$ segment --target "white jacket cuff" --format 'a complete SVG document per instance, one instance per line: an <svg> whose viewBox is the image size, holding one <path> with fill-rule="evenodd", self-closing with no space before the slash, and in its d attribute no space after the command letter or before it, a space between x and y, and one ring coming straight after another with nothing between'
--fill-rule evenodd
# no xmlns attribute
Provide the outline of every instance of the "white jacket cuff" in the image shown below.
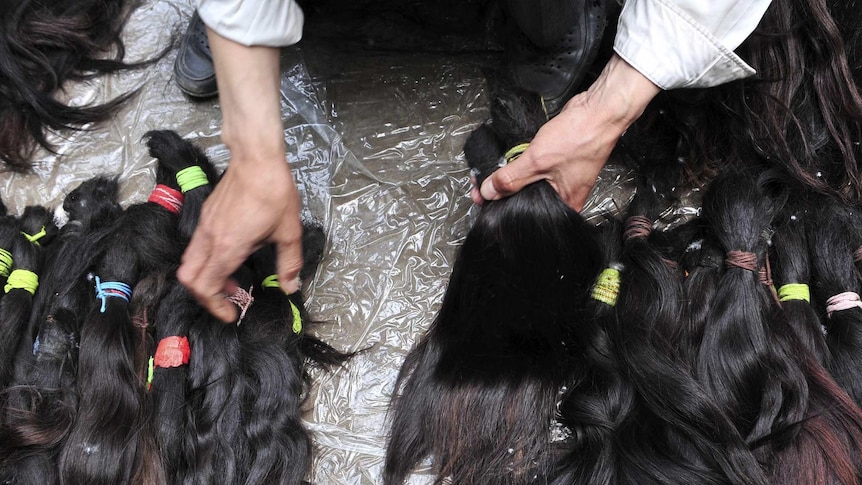
<svg viewBox="0 0 862 485"><path fill-rule="evenodd" d="M197 11L204 23L218 34L237 43L248 46L256 45L277 47L295 44L301 39L304 20L303 12L295 0L197 0Z"/></svg>
<svg viewBox="0 0 862 485"><path fill-rule="evenodd" d="M662 89L671 89L687 87L712 87L752 75L756 72L733 52L753 31L769 6L770 0L627 0L620 15L614 49L618 55Z"/></svg>

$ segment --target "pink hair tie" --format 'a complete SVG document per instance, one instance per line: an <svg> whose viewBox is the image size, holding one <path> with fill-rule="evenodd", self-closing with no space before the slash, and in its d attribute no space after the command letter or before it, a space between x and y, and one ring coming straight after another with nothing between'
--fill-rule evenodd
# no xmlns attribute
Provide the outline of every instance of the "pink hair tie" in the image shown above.
<svg viewBox="0 0 862 485"><path fill-rule="evenodd" d="M239 317L236 324L239 327L249 308L254 301L252 294L253 286L251 286L248 291L238 286L236 290L233 294L224 296L225 299L239 307L240 311Z"/></svg>
<svg viewBox="0 0 862 485"><path fill-rule="evenodd" d="M854 261L855 262L857 263L862 262L862 246L860 246L854 251L853 255Z"/></svg>
<svg viewBox="0 0 862 485"><path fill-rule="evenodd" d="M852 308L862 308L862 300L858 294L854 292L844 292L833 296L827 300L827 308L826 306L827 316L831 318L831 314L836 311L846 310Z"/></svg>

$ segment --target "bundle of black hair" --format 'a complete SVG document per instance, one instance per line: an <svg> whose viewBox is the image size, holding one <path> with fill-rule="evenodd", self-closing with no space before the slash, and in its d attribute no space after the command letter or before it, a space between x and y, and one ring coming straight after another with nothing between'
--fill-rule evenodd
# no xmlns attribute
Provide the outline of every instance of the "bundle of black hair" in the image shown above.
<svg viewBox="0 0 862 485"><path fill-rule="evenodd" d="M147 201L122 209L116 200L118 181L101 176L87 181L70 193L54 215L43 208L29 208L21 218L0 217L0 263L7 290L0 306L2 346L0 405L0 482L12 484L71 484L300 483L308 471L311 453L310 436L300 421L300 405L310 383L308 364L329 368L344 362L350 356L307 334L318 322L308 317L301 294L284 295L275 276L275 250L268 246L257 252L235 276L248 299L231 299L242 306L242 317L233 326L217 322L203 310L174 278L182 250L192 235L202 205L219 176L202 151L172 131L153 131L144 137L151 154L158 159L156 186ZM306 263L302 274L309 277L320 260L325 241L321 227L308 224L304 236ZM66 222L58 231L51 218Z"/></svg>
<svg viewBox="0 0 862 485"><path fill-rule="evenodd" d="M570 484L594 483L857 484L862 473L862 411L859 407L859 348L860 276L853 262L862 261L862 239L856 209L845 208L841 198L817 195L821 191L749 150L715 166L717 173L707 186L702 216L668 232L654 230L661 210L674 200L661 166L639 170L637 192L621 225L611 217L594 231L567 208L545 182L537 182L506 200L485 202L457 257L443 303L430 328L407 357L397 382L383 483L401 484L422 461L430 457L437 483ZM492 120L473 131L463 150L479 183L500 164L514 161L543 120L540 105L533 95L506 88L492 94ZM666 140L646 149L650 156L671 154L678 147ZM637 134L616 155L636 155ZM636 157L635 166L646 164L650 157Z"/></svg>

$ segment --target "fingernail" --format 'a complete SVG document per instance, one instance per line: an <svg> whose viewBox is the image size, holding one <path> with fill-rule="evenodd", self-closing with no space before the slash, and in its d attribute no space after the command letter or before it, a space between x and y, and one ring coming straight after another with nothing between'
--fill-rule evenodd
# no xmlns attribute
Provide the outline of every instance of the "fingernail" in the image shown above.
<svg viewBox="0 0 862 485"><path fill-rule="evenodd" d="M487 181L481 185L480 192L483 199L488 200L495 200L499 195L491 182Z"/></svg>
<svg viewBox="0 0 862 485"><path fill-rule="evenodd" d="M292 294L298 291L301 285L301 279L297 276L296 278L288 282L285 287L284 290L286 294Z"/></svg>

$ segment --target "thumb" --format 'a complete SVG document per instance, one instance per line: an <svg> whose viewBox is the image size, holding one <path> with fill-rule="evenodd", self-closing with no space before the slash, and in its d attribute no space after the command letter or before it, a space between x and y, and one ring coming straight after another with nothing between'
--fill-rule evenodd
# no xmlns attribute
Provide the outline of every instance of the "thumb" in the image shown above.
<svg viewBox="0 0 862 485"><path fill-rule="evenodd" d="M288 243L280 243L276 245L277 257L277 267L278 279L281 289L287 294L292 294L299 290L300 284L299 274L303 264L301 239L298 239L294 242Z"/></svg>
<svg viewBox="0 0 862 485"><path fill-rule="evenodd" d="M529 160L526 152L519 159L495 171L483 181L480 190L482 198L486 200L496 200L513 195L528 185L544 178L544 177Z"/></svg>

